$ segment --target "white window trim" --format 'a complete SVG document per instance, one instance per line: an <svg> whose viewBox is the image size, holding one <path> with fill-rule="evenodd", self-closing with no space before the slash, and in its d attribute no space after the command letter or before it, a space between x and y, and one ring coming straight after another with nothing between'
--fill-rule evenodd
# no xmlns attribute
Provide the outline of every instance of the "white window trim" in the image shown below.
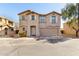
<svg viewBox="0 0 79 59"><path fill-rule="evenodd" d="M24 15L20 15L19 18L20 19L23 21L25 20L25 16Z"/></svg>
<svg viewBox="0 0 79 59"><path fill-rule="evenodd" d="M44 19L44 22L42 22L41 18L39 18L40 23L45 23L46 22L46 17L44 15L45 19ZM40 17L40 16L39 16Z"/></svg>
<svg viewBox="0 0 79 59"><path fill-rule="evenodd" d="M22 16L20 15L19 14L19 19L22 20Z"/></svg>
<svg viewBox="0 0 79 59"><path fill-rule="evenodd" d="M37 20L36 19L36 15L34 15L35 19L33 20L32 19L32 14L30 17L32 21Z"/></svg>
<svg viewBox="0 0 79 59"><path fill-rule="evenodd" d="M50 23L55 24L57 23L57 16L56 15L52 15L51 17L50 15ZM56 18L56 23L52 23L52 16L55 16Z"/></svg>

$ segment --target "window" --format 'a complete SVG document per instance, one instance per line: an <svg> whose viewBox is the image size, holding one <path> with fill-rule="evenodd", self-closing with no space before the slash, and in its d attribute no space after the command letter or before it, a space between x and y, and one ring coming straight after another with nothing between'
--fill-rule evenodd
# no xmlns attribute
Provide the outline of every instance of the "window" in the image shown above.
<svg viewBox="0 0 79 59"><path fill-rule="evenodd" d="M25 16L22 16L22 20L25 20Z"/></svg>
<svg viewBox="0 0 79 59"><path fill-rule="evenodd" d="M11 31L15 31L13 30L15 29L11 28L10 27Z"/></svg>
<svg viewBox="0 0 79 59"><path fill-rule="evenodd" d="M32 16L32 20L35 20L35 16L33 14Z"/></svg>
<svg viewBox="0 0 79 59"><path fill-rule="evenodd" d="M25 28L23 28L23 31L25 31Z"/></svg>
<svg viewBox="0 0 79 59"><path fill-rule="evenodd" d="M19 30L15 30L15 33L18 34L19 32Z"/></svg>
<svg viewBox="0 0 79 59"><path fill-rule="evenodd" d="M40 23L45 23L45 16L40 16Z"/></svg>
<svg viewBox="0 0 79 59"><path fill-rule="evenodd" d="M52 16L51 19L52 24L56 23L56 16Z"/></svg>
<svg viewBox="0 0 79 59"><path fill-rule="evenodd" d="M9 34L7 33L8 29L6 27L5 30L5 35Z"/></svg>
<svg viewBox="0 0 79 59"><path fill-rule="evenodd" d="M19 16L20 20L25 20L25 17L23 16Z"/></svg>

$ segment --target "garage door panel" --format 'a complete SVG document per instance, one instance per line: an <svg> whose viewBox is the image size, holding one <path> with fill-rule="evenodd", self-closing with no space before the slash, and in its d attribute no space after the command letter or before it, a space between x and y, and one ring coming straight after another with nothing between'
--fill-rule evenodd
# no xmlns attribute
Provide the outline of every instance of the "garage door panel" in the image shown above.
<svg viewBox="0 0 79 59"><path fill-rule="evenodd" d="M51 36L57 35L57 29L51 28L47 28L49 29L40 29L40 35L43 36L48 36L46 37Z"/></svg>

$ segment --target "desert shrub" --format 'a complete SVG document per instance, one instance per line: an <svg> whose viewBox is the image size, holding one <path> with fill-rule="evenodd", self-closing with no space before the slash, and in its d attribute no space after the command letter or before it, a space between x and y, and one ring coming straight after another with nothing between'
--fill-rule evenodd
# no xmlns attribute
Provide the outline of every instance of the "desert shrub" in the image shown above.
<svg viewBox="0 0 79 59"><path fill-rule="evenodd" d="M26 32L19 32L19 36L22 37L26 37Z"/></svg>

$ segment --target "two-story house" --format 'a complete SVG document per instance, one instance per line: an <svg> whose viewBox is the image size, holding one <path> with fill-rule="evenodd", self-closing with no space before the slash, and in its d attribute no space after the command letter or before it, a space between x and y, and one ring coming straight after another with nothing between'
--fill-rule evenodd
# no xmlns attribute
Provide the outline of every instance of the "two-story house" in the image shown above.
<svg viewBox="0 0 79 59"><path fill-rule="evenodd" d="M14 25L15 27L14 22L3 16L0 16L0 36L4 36L9 34L7 33L11 33L11 28L15 29L14 28Z"/></svg>
<svg viewBox="0 0 79 59"><path fill-rule="evenodd" d="M57 12L54 11L46 14L40 14L36 12L29 10L25 10L27 11L24 11L18 14L19 16L19 25L20 33L22 31L26 31L27 35L27 36L31 37L29 36L33 36L40 37L38 36L43 37L50 37L60 35L60 30L61 18L61 14Z"/></svg>

